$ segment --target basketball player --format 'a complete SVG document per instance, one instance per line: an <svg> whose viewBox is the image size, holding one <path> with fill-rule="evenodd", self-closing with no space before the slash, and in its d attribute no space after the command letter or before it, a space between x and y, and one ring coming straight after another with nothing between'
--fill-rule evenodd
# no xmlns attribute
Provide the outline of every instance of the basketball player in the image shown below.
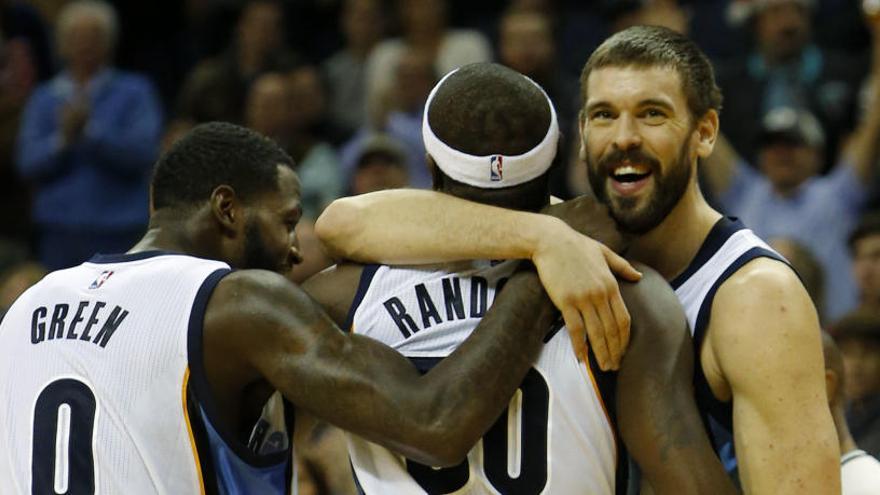
<svg viewBox="0 0 880 495"><path fill-rule="evenodd" d="M404 458L356 436L348 437L352 463L360 489L368 495L391 494L602 494L625 493L626 456L616 441L617 429L657 493L722 493L734 489L713 453L691 394L692 352L683 314L670 289L656 273L650 270L638 284L621 284L621 290L632 314L632 343L616 378L597 369L595 360L580 364L561 325L548 330L544 347L506 411L460 465L439 471ZM448 74L433 90L426 106L423 133L437 190L499 207L537 212L549 202L548 171L557 151L558 125L551 101L537 84L514 71L495 64L473 64ZM406 355L423 371L446 363L445 358L463 342L516 266L510 262L472 261L445 265L401 267L344 265L311 278L304 287L330 311L330 315L356 333L380 340ZM580 220L594 225L589 234L618 249L623 244L606 212L591 199L577 206Z"/></svg>
<svg viewBox="0 0 880 495"><path fill-rule="evenodd" d="M291 449L284 410L270 392L276 388L297 407L429 465L450 465L459 462L500 413L531 366L556 313L534 274L525 269L511 277L506 290L469 340L447 362L423 376L404 357L375 341L339 331L309 297L282 276L298 259L294 228L300 216L299 185L291 159L268 139L236 125L212 123L196 127L158 160L153 181L150 227L143 239L126 254L100 255L77 267L51 273L15 301L0 328L0 494L164 493L169 494L215 493L283 494L289 490Z"/></svg>
<svg viewBox="0 0 880 495"><path fill-rule="evenodd" d="M863 450L859 449L853 438L846 421L845 406L846 408L844 363L842 356L833 338L827 333L823 331L822 336L825 370L827 397L838 436L840 449L842 456L840 461L841 469L842 495L866 495L880 493L880 462Z"/></svg>
<svg viewBox="0 0 880 495"><path fill-rule="evenodd" d="M825 399L820 335L816 312L797 276L781 258L739 222L714 211L703 198L697 183L697 162L711 153L718 131L721 97L706 56L686 37L664 28L641 26L621 31L604 42L589 58L581 78L584 106L580 119L581 148L595 195L608 206L620 230L633 236L627 255L656 269L672 285L687 314L700 363L696 377L696 392L711 429L716 449L731 474L737 471L745 493L799 494L840 492L839 452L832 419ZM531 227L528 215L496 215L486 207L427 193L397 191L348 199L330 207L318 224L317 233L338 253L362 261L449 260L475 256L493 259L506 252L504 238ZM476 246L463 246L448 224L466 232L487 223L494 223L493 235ZM336 220L343 214L350 215L344 223ZM369 216L358 213L369 207Z"/></svg>

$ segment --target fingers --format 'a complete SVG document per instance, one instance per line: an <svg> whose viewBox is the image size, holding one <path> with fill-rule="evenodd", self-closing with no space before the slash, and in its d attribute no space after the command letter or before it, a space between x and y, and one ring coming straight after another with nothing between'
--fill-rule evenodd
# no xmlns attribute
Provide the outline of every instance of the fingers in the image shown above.
<svg viewBox="0 0 880 495"><path fill-rule="evenodd" d="M622 278L631 282L638 282L643 275L633 267L628 261L605 246L602 246L602 252L609 267L613 273Z"/></svg>
<svg viewBox="0 0 880 495"><path fill-rule="evenodd" d="M620 328L616 322L611 308L610 301L606 298L602 298L595 301L594 306L601 324L599 331L603 334L607 346L608 354L607 369L603 367L603 370L611 369L616 370L619 368L620 362L625 349L621 342Z"/></svg>
<svg viewBox="0 0 880 495"><path fill-rule="evenodd" d="M592 305L584 310L584 321L589 342L600 368L604 371L612 370L612 365L604 328L595 308Z"/></svg>
<svg viewBox="0 0 880 495"><path fill-rule="evenodd" d="M586 336L586 331L581 314L576 309L566 308L561 311L567 329L569 334L574 352L579 362L586 362L588 357L587 341Z"/></svg>
<svg viewBox="0 0 880 495"><path fill-rule="evenodd" d="M618 288L615 294L609 299L610 308L613 315L613 320L617 325L619 336L619 340L621 352L621 359L625 353L630 340L630 332L631 318Z"/></svg>

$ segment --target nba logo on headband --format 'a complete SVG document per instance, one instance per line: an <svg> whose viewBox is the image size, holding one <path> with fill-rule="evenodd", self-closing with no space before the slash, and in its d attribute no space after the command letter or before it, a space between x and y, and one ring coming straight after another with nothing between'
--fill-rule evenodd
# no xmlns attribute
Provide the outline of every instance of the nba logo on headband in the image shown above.
<svg viewBox="0 0 880 495"><path fill-rule="evenodd" d="M503 155L492 155L490 158L490 180L493 182L497 182L503 179Z"/></svg>

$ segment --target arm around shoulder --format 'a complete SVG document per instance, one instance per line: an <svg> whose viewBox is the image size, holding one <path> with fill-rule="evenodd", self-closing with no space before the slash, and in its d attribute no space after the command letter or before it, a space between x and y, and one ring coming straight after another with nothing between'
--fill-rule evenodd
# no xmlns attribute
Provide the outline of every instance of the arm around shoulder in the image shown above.
<svg viewBox="0 0 880 495"><path fill-rule="evenodd" d="M816 312L804 288L792 270L777 260L759 258L748 263L723 284L716 294L706 340L717 366L718 374L713 378L707 375L715 393L730 394L733 402L734 435L742 485L746 493L807 494L840 493L840 477L838 441L826 397L820 329Z"/></svg>
<svg viewBox="0 0 880 495"><path fill-rule="evenodd" d="M385 446L425 465L444 466L457 464L497 418L536 357L544 332L556 315L552 305L542 293L536 274L527 272L514 275L470 339L424 376L405 357L376 340L341 332L309 296L282 277L271 272L243 271L230 274L219 284L210 303L206 324L225 333L220 337L236 358L246 360L242 367L267 380L298 407L315 416Z"/></svg>

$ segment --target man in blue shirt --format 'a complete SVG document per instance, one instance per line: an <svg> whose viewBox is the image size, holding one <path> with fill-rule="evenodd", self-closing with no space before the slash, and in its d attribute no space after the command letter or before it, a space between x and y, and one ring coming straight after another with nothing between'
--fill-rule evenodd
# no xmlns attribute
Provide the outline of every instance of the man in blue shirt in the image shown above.
<svg viewBox="0 0 880 495"><path fill-rule="evenodd" d="M702 169L706 182L725 213L737 216L757 234L765 239L781 237L793 239L804 245L817 257L825 272L826 288L825 308L819 308L827 321L834 321L857 304L857 291L851 274L847 238L865 207L880 152L880 113L871 110L880 99L880 25L872 24L873 38L873 61L866 94L868 101L861 121L836 158L837 163L827 175L819 176L827 141L820 124L812 114L802 108L783 106L775 108L763 116L759 131L759 148L757 170L745 163L725 139L719 139L714 151Z"/></svg>
<svg viewBox="0 0 880 495"><path fill-rule="evenodd" d="M117 18L112 7L101 1L81 0L67 5L58 16L57 39L66 70L34 91L25 109L19 134L16 161L18 173L34 187L33 215L39 260L52 270L77 264L99 251L118 252L136 240L147 222L149 172L157 154L162 122L161 107L151 83L142 77L113 69L109 64L117 34Z"/></svg>

